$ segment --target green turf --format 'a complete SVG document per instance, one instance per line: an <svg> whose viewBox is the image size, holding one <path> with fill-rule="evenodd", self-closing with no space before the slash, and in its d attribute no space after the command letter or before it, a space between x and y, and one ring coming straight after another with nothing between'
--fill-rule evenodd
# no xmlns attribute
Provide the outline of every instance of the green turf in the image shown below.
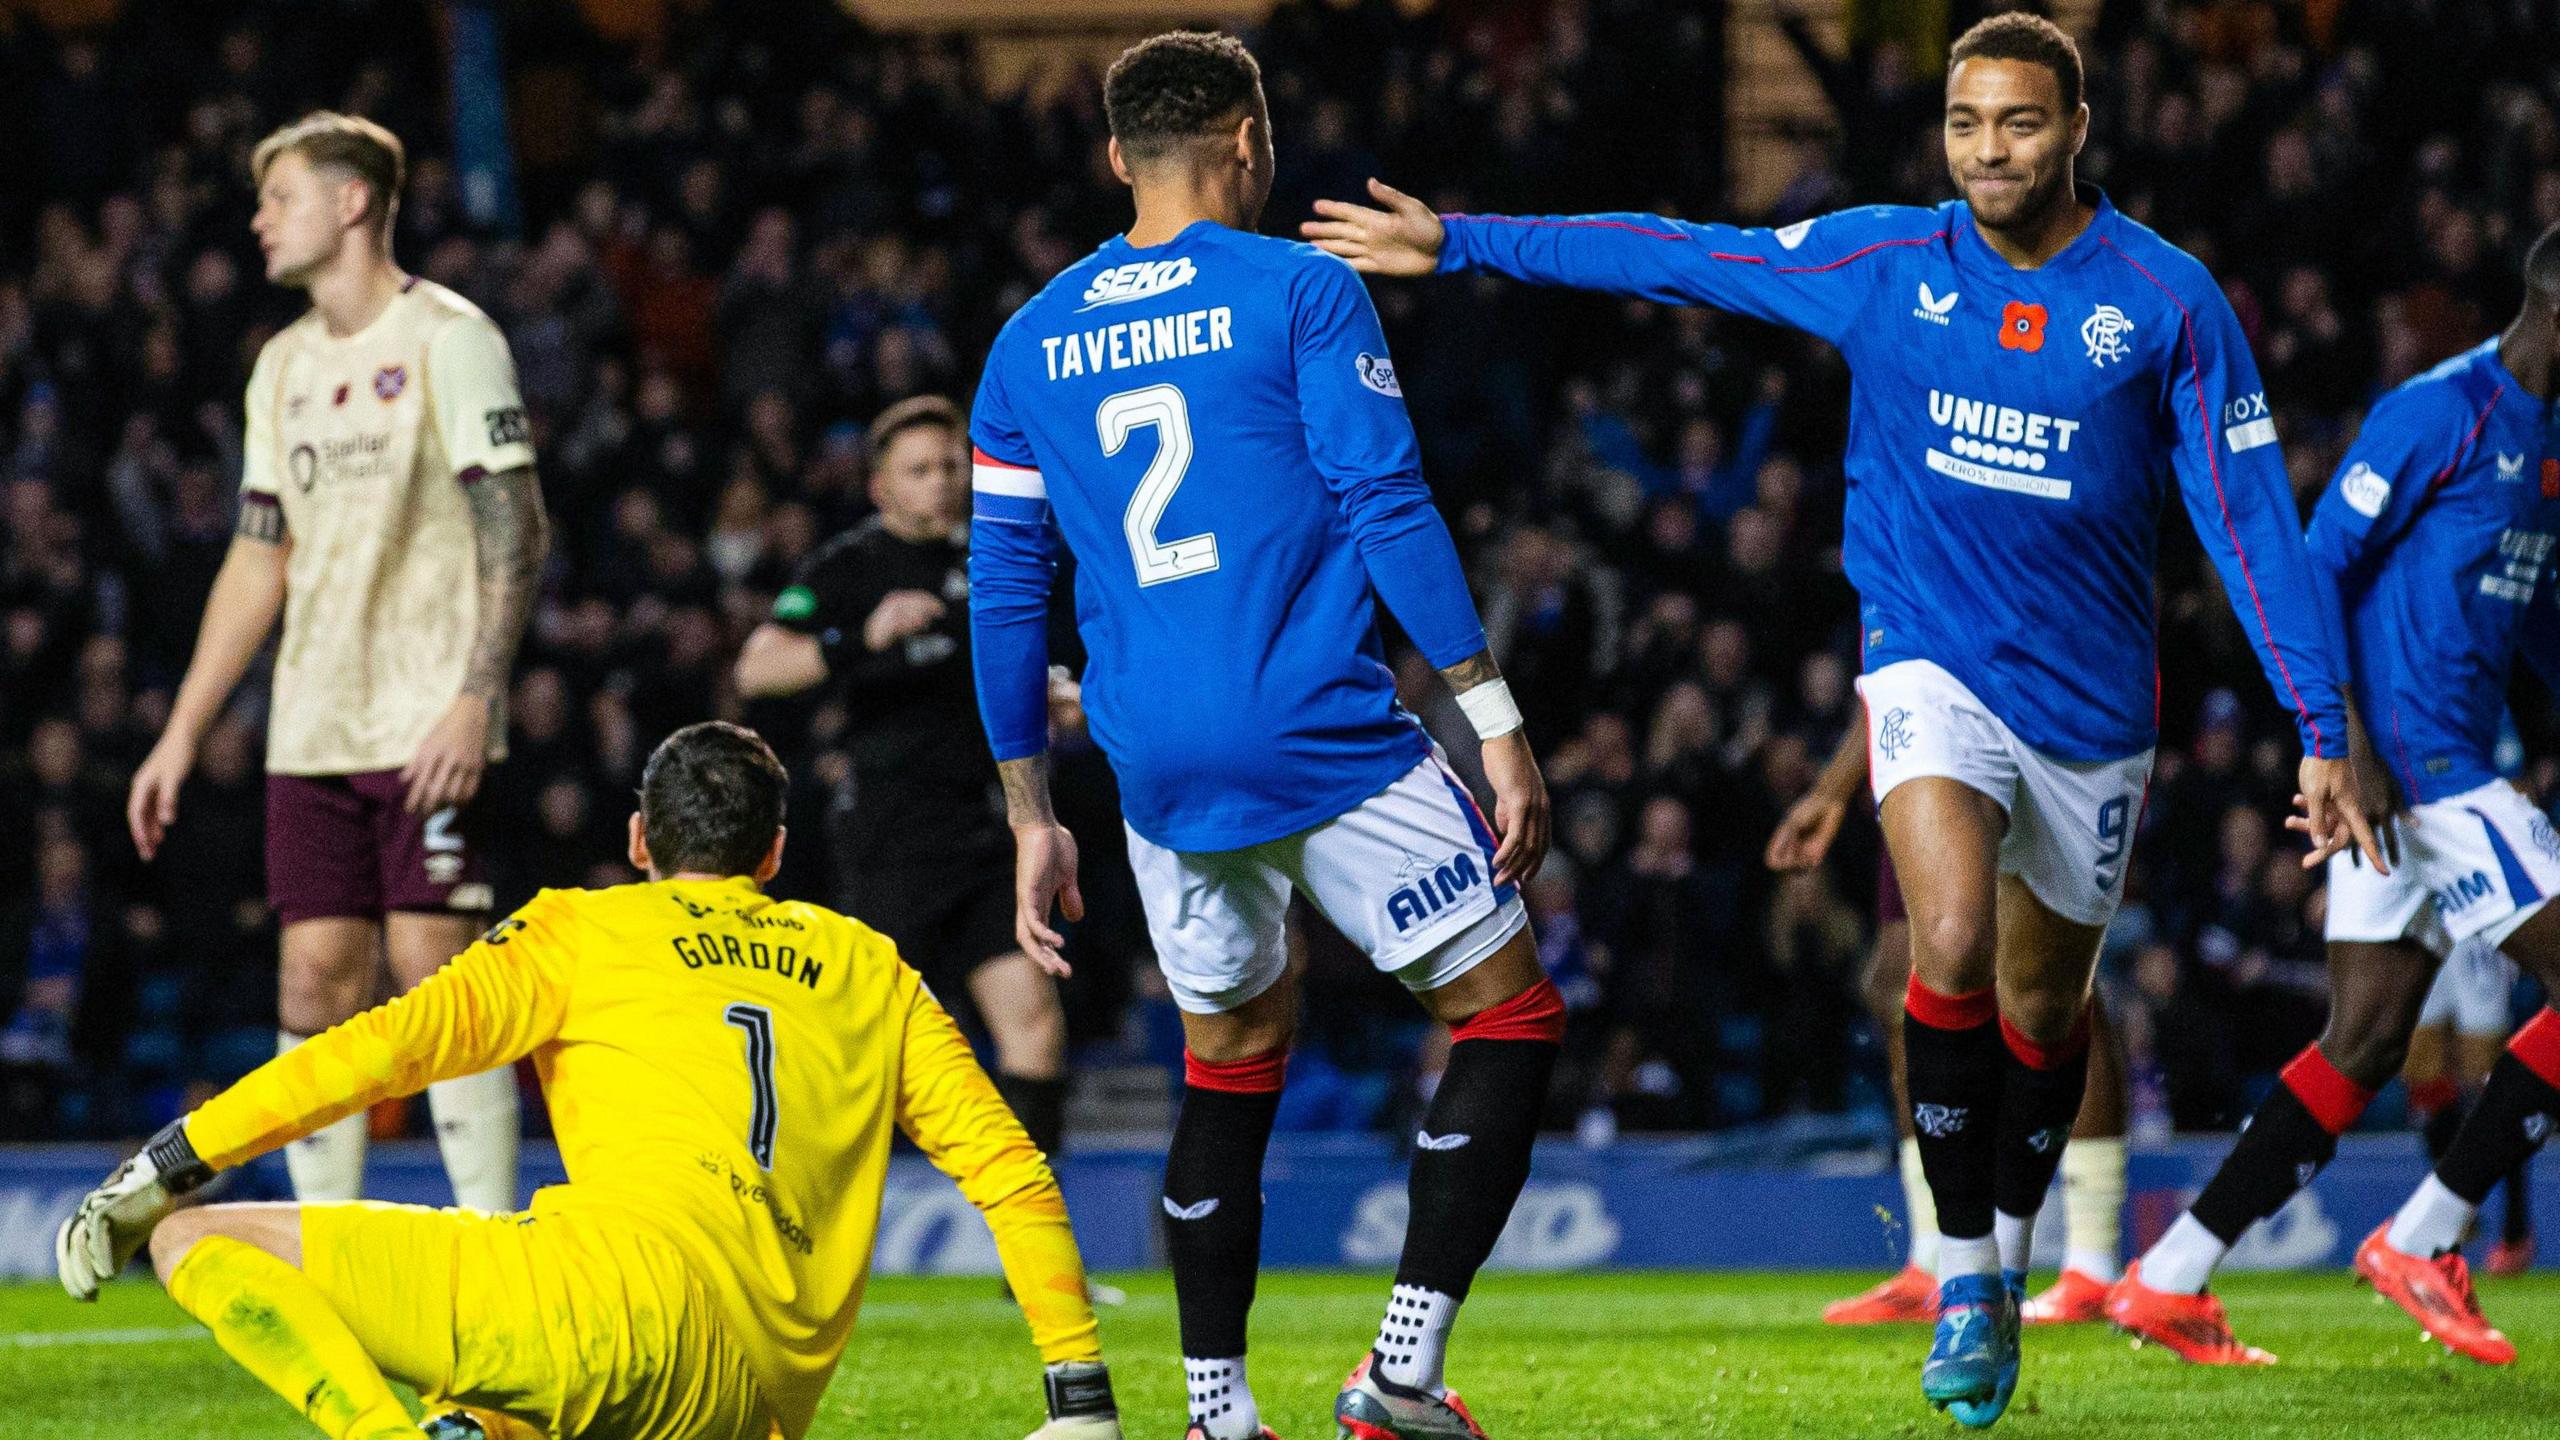
<svg viewBox="0 0 2560 1440"><path fill-rule="evenodd" d="M1839 1332L1812 1322L1821 1302L1872 1276L1642 1274L1491 1278L1471 1301L1456 1336L1453 1376L1498 1440L1655 1440L1707 1436L1914 1436L1958 1433L1918 1400L1915 1374L1927 1337L1915 1327ZM2029 1332L2028 1370L2002 1434L2085 1437L2454 1437L2471 1440L2560 1435L2560 1276L2485 1282L2484 1304L2526 1351L2515 1368L2486 1371L2419 1342L2414 1325L2336 1275L2232 1278L2225 1292L2244 1337L2284 1357L2270 1372L2192 1369L2099 1328ZM150 1285L124 1283L93 1307L75 1307L50 1286L0 1288L0 1440L307 1437L315 1433L241 1374ZM1039 1420L1035 1362L1017 1315L983 1279L877 1281L855 1341L812 1434L1017 1440ZM1269 1422L1288 1440L1327 1440L1332 1392L1369 1337L1386 1281L1369 1275L1266 1275L1255 1317L1254 1379ZM1171 1293L1163 1276L1134 1276L1128 1306L1105 1314L1104 1331L1131 1439L1175 1440L1183 1423Z"/></svg>

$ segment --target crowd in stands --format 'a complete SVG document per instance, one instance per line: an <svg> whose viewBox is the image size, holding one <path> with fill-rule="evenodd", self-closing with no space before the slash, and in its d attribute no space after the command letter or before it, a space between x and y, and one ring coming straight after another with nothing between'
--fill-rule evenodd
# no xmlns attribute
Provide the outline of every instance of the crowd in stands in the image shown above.
<svg viewBox="0 0 2560 1440"><path fill-rule="evenodd" d="M928 391L966 400L988 338L1027 294L1126 222L1125 196L1103 163L1098 74L1065 58L999 90L968 38L871 35L828 0L700 6L651 54L583 38L567 7L523 6L545 55L576 57L520 157L521 229L475 228L449 156L436 29L415 0L302 5L134 0L105 33L0 32L0 658L0 1056L0 1138L141 1131L272 1051L274 932L262 898L261 687L250 684L207 744L165 855L143 867L123 829L125 780L158 731L231 530L248 365L300 298L266 285L248 231L247 151L272 126L324 104L385 119L412 147L397 257L478 302L505 328L532 417L556 543L511 703L511 759L490 778L500 905L539 887L629 880L619 839L639 760L667 730L715 714L767 727L795 768L793 893L824 899L823 813L839 792L844 701L743 706L728 679L735 648L813 546L866 513L859 428L882 404ZM1529 900L1575 1019L1552 1118L1599 1129L1694 1129L1881 1105L1880 1051L1855 996L1872 926L1878 840L1856 819L1823 869L1780 881L1759 863L1765 836L1857 717L1855 598L1839 567L1846 372L1822 344L1714 313L1455 280L1375 285L1428 466L1555 794L1558 846ZM2219 275L2253 339L2301 502L2318 494L2374 394L2489 334L2513 309L2521 247L2560 218L2560 39L2548 8L2409 0L2107 0L2085 41L2094 125L2082 173ZM1281 177L1264 228L1289 234L1312 202L1381 175L1450 210L1640 209L1778 225L1854 202L1935 202L1948 192L1934 126L1943 50L1880 32L1839 48L1791 19L1788 31L1841 113L1811 116L1775 210L1737 216L1726 169L1723 7L1645 0L1443 5L1285 0L1254 43L1272 96ZM2293 738L2175 504L2163 516L2161 754L2101 981L2135 1041L2141 1123L2227 1128L2323 1017L2319 882L2280 823L2293 786ZM1399 991L1310 927L1311 1004L1292 1092L1293 1124L1368 1126L1404 1103L1424 1026ZM1087 1057L1162 1055L1170 1013L1125 893L1086 927L1072 1023ZM1081 787L1088 857L1117 846L1107 779L1088 761ZM1408 660L1409 700L1446 737L1464 732L1426 666ZM2550 729L2540 700L2518 704L2527 739Z"/></svg>

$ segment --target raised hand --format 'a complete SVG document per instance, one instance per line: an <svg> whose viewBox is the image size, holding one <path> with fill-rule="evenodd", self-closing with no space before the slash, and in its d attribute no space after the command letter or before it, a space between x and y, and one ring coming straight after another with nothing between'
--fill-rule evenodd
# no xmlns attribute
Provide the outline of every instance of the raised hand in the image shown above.
<svg viewBox="0 0 2560 1440"><path fill-rule="evenodd" d="M1446 229L1436 214L1422 201L1373 178L1368 181L1368 191L1382 209L1344 201L1318 200L1313 207L1322 219L1302 222L1301 234L1321 248L1350 262L1354 268L1366 273L1406 276L1426 275L1435 272Z"/></svg>

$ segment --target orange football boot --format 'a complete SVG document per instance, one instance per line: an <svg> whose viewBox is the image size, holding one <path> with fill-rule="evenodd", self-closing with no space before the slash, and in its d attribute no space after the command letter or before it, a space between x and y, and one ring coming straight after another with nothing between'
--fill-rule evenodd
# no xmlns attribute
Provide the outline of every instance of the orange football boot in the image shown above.
<svg viewBox="0 0 2560 1440"><path fill-rule="evenodd" d="M1937 1281L1928 1271L1908 1264L1899 1273L1858 1295L1833 1302L1824 1308L1821 1318L1825 1324L1847 1326L1898 1323L1933 1323L1938 1315Z"/></svg>
<svg viewBox="0 0 2560 1440"><path fill-rule="evenodd" d="M2388 1221L2360 1244L2353 1263L2357 1275L2419 1322L2425 1334L2454 1351L2486 1365L2511 1365L2517 1354L2511 1341L2487 1322L2478 1305L2466 1263L2457 1251L2427 1260L2395 1250L2386 1241Z"/></svg>
<svg viewBox="0 0 2560 1440"><path fill-rule="evenodd" d="M2104 1320L2109 1284L2083 1271L2066 1268L2061 1271L2055 1283L2022 1307L2022 1322L2031 1325L2094 1323Z"/></svg>
<svg viewBox="0 0 2560 1440"><path fill-rule="evenodd" d="M2139 1261L2128 1266L2125 1275L2106 1292L2104 1318L2140 1341L2155 1342L2187 1362L2208 1365L2262 1366L2277 1363L2272 1353L2236 1341L2220 1300L2209 1293L2186 1295L2155 1290L2141 1283Z"/></svg>

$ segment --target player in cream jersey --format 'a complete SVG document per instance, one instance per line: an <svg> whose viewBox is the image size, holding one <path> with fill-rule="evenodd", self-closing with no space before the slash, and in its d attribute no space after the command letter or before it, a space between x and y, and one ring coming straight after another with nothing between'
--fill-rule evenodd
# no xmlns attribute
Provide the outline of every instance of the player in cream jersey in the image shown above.
<svg viewBox="0 0 2560 1440"><path fill-rule="evenodd" d="M380 955L404 991L441 967L483 926L493 897L480 872L472 804L486 765L503 757L505 685L539 577L545 529L524 412L504 338L484 313L446 288L401 273L388 242L404 162L400 141L369 121L321 112L276 131L256 150L257 232L270 280L309 292L312 309L264 346L248 384L239 523L164 735L134 777L127 818L146 861L170 826L198 742L282 616L269 722L267 849L269 896L281 923L280 1045L287 1049L356 1013L373 999ZM446 1080L429 1092L439 1140L461 1204L499 1212L515 1208L519 1100L511 1070ZM361 1191L366 1121L358 1114L291 1146L287 1163L303 1200L354 1199Z"/></svg>
<svg viewBox="0 0 2560 1440"><path fill-rule="evenodd" d="M285 612L268 743L271 774L344 775L406 768L466 685L481 618L471 489L491 477L530 469L535 457L502 332L474 304L441 285L410 276L377 318L355 335L334 337L316 309L267 342L249 384L242 504L276 507L289 548ZM487 761L504 759L503 689L491 693L484 751Z"/></svg>

